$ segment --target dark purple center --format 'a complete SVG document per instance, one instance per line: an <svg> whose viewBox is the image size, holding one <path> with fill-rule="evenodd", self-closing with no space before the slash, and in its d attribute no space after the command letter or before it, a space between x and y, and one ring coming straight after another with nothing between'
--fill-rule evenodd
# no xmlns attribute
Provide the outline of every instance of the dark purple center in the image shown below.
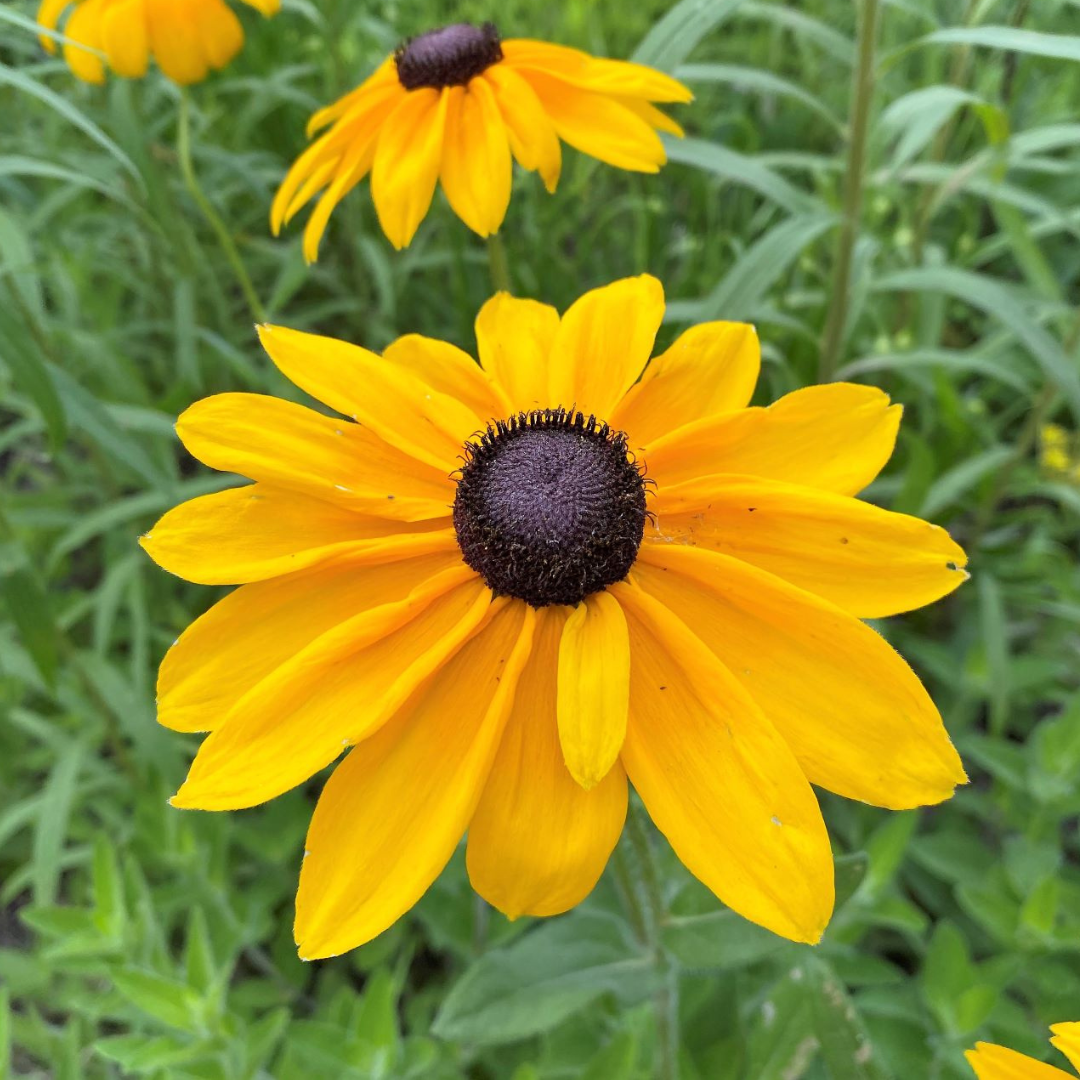
<svg viewBox="0 0 1080 1080"><path fill-rule="evenodd" d="M523 413L491 426L466 448L454 503L454 524L464 560L497 595L515 596L538 608L552 604L576 605L587 596L625 578L635 560L643 535L646 516L645 481L642 470L630 459L625 435L590 417L560 408Z"/></svg>
<svg viewBox="0 0 1080 1080"><path fill-rule="evenodd" d="M503 58L498 31L490 21L478 27L468 23L458 23L430 31L409 39L395 52L395 59L400 83L409 90L425 87L441 88L454 85L463 85Z"/></svg>

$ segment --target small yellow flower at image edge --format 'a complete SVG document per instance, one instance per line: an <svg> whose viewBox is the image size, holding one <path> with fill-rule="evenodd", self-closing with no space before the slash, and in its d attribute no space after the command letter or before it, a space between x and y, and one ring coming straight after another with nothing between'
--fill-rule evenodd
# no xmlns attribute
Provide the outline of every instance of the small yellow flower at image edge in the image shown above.
<svg viewBox="0 0 1080 1080"><path fill-rule="evenodd" d="M561 141L616 168L654 174L667 159L658 131L681 135L681 127L653 103L688 102L693 94L680 82L647 66L595 57L576 49L533 40L502 40L494 25L458 23L411 37L356 89L311 117L308 136L330 126L292 165L274 200L270 221L275 234L321 192L304 232L303 250L308 263L317 259L319 244L335 207L370 171L372 196L383 231L397 249L407 247L429 208L439 182L454 212L478 235L488 238L499 230L510 202L513 159L526 170L538 172L549 192L556 190L562 165Z"/></svg>
<svg viewBox="0 0 1080 1080"><path fill-rule="evenodd" d="M1038 1061L1016 1051L999 1045L980 1042L965 1055L979 1080L1077 1080L1075 1075L1053 1066ZM1080 1023L1070 1022L1051 1026L1051 1044L1064 1055L1080 1074Z"/></svg>
<svg viewBox="0 0 1080 1080"><path fill-rule="evenodd" d="M421 899L467 833L467 869L475 891L507 916L560 914L584 900L598 880L624 826L630 783L684 865L733 910L789 939L817 942L831 917L835 890L831 846L812 785L879 807L904 809L946 801L967 778L935 707L910 666L865 622L922 607L966 581L964 553L941 527L858 500L892 455L901 413L878 388L840 383L798 389L765 408L749 406L761 365L754 328L721 321L692 327L650 361L666 305L659 281L642 275L587 292L566 311L499 292L476 318L479 363L454 345L410 333L377 354L340 341L271 325L258 328L265 349L282 373L340 418L269 396L227 392L191 405L176 425L186 449L208 466L255 482L190 500L167 513L141 541L160 566L194 583L240 585L187 629L164 658L158 682L159 722L178 732L208 732L172 805L212 811L255 806L302 784L341 757L314 810L300 876L295 932L302 958L334 956L378 936Z"/></svg>
<svg viewBox="0 0 1080 1080"><path fill-rule="evenodd" d="M181 86L200 82L213 70L221 70L239 53L245 39L242 24L225 0L42 0L37 19L40 26L55 32L65 12L71 9L62 33L72 43L63 45L64 58L72 72L84 82L99 84L105 82L107 68L120 77L140 78L146 75L152 57L166 76ZM281 0L240 0L269 18L278 12ZM45 50L55 54L57 42L45 33L39 38Z"/></svg>

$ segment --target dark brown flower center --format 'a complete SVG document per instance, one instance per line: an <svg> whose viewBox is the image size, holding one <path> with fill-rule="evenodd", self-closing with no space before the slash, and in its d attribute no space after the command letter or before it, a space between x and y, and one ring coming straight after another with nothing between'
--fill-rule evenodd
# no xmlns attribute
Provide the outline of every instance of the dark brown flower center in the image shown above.
<svg viewBox="0 0 1080 1080"><path fill-rule="evenodd" d="M503 58L498 30L490 21L478 27L468 23L457 23L427 32L407 40L394 54L399 81L408 91L424 87L441 88L456 85L463 85Z"/></svg>
<svg viewBox="0 0 1080 1080"><path fill-rule="evenodd" d="M646 514L645 481L642 469L629 457L626 436L592 417L560 408L522 413L489 426L484 434L467 444L454 503L454 524L464 560L496 594L514 596L537 608L553 604L575 605L591 594L625 578L634 562L643 536Z"/></svg>

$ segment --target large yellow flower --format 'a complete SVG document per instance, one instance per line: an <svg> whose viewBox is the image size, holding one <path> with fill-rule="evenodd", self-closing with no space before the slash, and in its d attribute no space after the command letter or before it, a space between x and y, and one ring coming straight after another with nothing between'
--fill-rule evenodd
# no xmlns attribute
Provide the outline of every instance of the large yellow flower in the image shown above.
<svg viewBox="0 0 1080 1080"><path fill-rule="evenodd" d="M667 159L657 129L681 135L681 128L651 103L689 101L692 95L681 83L646 66L594 57L578 50L530 40L501 40L494 26L461 23L430 31L406 42L356 89L311 117L308 134L333 125L295 161L274 200L270 220L275 233L321 191L304 233L304 257L312 263L331 214L342 198L371 171L372 197L384 232L399 250L410 243L440 182L453 210L472 230L485 237L498 231L509 205L513 156L524 169L539 172L548 190L554 192L562 169L560 139L587 154L622 169L655 173Z"/></svg>
<svg viewBox="0 0 1080 1080"><path fill-rule="evenodd" d="M759 372L759 345L750 325L716 322L694 327L649 362L665 303L660 283L645 275L585 293L561 318L551 306L498 293L476 319L480 364L452 345L409 334L378 355L347 343L279 327L260 327L263 346L284 375L346 420L267 396L227 393L195 403L177 423L183 445L202 462L256 482L189 501L165 515L142 542L159 565L195 583L243 585L188 628L165 658L159 680L159 720L177 731L210 731L173 805L216 810L253 806L301 784L353 746L326 784L311 822L297 902L296 937L305 958L340 953L384 931L422 896L468 831L467 867L476 891L508 915L561 913L586 897L599 877L624 825L628 778L685 865L735 911L793 940L817 941L834 905L831 847L811 784L882 807L907 808L946 800L966 777L934 706L910 667L863 620L927 605L965 580L963 552L940 527L854 499L891 457L901 413L878 388L845 384L806 387L765 408L747 406Z"/></svg>
<svg viewBox="0 0 1080 1080"><path fill-rule="evenodd" d="M1038 1061L1011 1049L994 1044L977 1043L974 1050L967 1051L965 1056L980 1080L1075 1080L1072 1074ZM1080 1023L1062 1023L1050 1027L1054 1037L1050 1041L1069 1061L1080 1072Z"/></svg>
<svg viewBox="0 0 1080 1080"><path fill-rule="evenodd" d="M42 0L38 15L38 24L55 31L64 11L73 7L63 33L73 44L64 46L64 57L71 71L83 81L98 84L105 82L106 65L117 75L135 78L145 76L152 56L166 76L181 85L199 82L213 69L223 69L241 49L244 38L242 24L224 0ZM241 0L268 17L278 12L281 0ZM47 51L54 54L57 45L51 37L42 35L40 40Z"/></svg>

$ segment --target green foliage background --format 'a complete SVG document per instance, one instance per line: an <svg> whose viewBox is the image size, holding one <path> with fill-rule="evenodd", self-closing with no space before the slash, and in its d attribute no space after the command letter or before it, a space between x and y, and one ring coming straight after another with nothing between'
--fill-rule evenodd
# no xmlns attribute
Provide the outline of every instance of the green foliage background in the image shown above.
<svg viewBox="0 0 1080 1080"><path fill-rule="evenodd" d="M973 783L940 809L896 815L825 796L843 904L817 950L785 944L725 911L681 869L654 833L628 836L621 859L633 875L644 842L660 861L665 919L643 929L626 918L611 870L581 910L553 922L507 921L474 901L456 860L413 914L372 944L328 963L301 964L291 941L292 897L315 784L244 814L204 815L167 808L196 742L154 725L154 669L172 638L217 596L156 570L134 541L170 505L230 483L189 461L173 436L173 416L195 398L229 388L293 394L258 349L243 296L177 171L177 90L158 77L86 88L38 49L28 0L0 4L0 1076L221 1078L644 1079L653 1076L657 1026L674 1005L686 1080L913 1080L970 1077L961 1050L986 1037L1044 1057L1046 1023L1080 1017L1080 707L1076 695L1080 594L1076 566L1080 481L1039 465L1040 425L1053 420L1075 434L1080 413L1080 116L1080 5L1074 0L892 0L882 6L866 162L849 303L833 288L860 2L760 0L501 0L290 0L270 24L244 10L250 41L235 65L192 91L196 167L274 319L377 347L411 330L473 346L471 318L490 290L483 248L439 201L408 252L396 256L378 230L365 188L337 211L317 268L304 268L297 227L277 242L267 234L268 203L314 108L353 86L402 36L449 20L496 17L506 35L548 38L616 57L635 55L686 78L699 97L678 113L689 131L659 178L619 173L571 153L557 196L519 175L505 231L516 290L564 306L586 288L644 269L660 276L671 300L666 339L683 324L719 316L756 322L766 350L760 402L815 380L828 311L840 322L840 377L882 385L907 407L897 455L870 497L946 525L971 553L973 581L943 603L880 627L924 676L968 765Z"/></svg>

